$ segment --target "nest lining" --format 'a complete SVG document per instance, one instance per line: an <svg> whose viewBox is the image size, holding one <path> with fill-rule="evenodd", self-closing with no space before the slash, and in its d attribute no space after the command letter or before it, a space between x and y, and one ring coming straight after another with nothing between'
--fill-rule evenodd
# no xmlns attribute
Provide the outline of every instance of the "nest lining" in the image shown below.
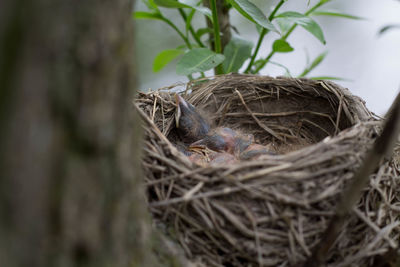
<svg viewBox="0 0 400 267"><path fill-rule="evenodd" d="M178 140L174 126L175 105L172 93L160 90L148 93L140 93L135 104L144 120L146 135L143 164L150 210L157 222L166 226L185 251L188 257L210 266L295 266L301 264L309 255L319 240L333 213L340 194L362 161L362 157L379 131L380 121L367 110L362 100L350 94L348 90L330 82L314 81L304 79L276 78L247 75L225 75L187 85L191 93L184 96L189 102L206 111L216 126L226 126L253 134L260 144L273 144L279 155L267 156L259 160L245 161L232 165L211 165L204 168L194 165L172 145ZM327 266L372 266L376 261L376 255L383 255L398 246L394 240L399 240L400 232L399 220L400 216L400 183L397 156L382 164L375 174L371 176L370 182L330 255Z"/></svg>

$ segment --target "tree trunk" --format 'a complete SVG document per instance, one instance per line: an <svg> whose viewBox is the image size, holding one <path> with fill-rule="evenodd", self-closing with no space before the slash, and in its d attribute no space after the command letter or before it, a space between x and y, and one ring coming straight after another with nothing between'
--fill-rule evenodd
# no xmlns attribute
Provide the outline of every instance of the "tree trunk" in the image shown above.
<svg viewBox="0 0 400 267"><path fill-rule="evenodd" d="M149 226L145 214L145 202L139 182L139 140L141 133L137 118L132 109L133 90L135 83L133 45L133 31L131 15L133 0L102 1L98 0L77 1L45 0L26 1L20 0L1 0L0 5L0 241L0 266L149 266L148 245Z"/></svg>

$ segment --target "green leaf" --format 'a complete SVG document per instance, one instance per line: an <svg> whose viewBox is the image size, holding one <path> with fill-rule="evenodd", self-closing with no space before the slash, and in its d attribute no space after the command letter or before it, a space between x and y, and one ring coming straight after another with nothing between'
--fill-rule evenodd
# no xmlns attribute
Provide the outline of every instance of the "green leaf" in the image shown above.
<svg viewBox="0 0 400 267"><path fill-rule="evenodd" d="M314 69L316 67L323 61L326 56L328 52L326 51L323 52L316 57L311 63L309 67L310 71Z"/></svg>
<svg viewBox="0 0 400 267"><path fill-rule="evenodd" d="M273 51L278 52L285 53L290 52L294 50L294 48L290 46L290 45L287 41L280 39L276 39L278 40L275 40L272 47Z"/></svg>
<svg viewBox="0 0 400 267"><path fill-rule="evenodd" d="M327 54L327 51L320 53L314 60L313 60L309 66L305 68L303 72L299 75L299 77L303 77L313 70L315 68L323 61Z"/></svg>
<svg viewBox="0 0 400 267"><path fill-rule="evenodd" d="M187 5L192 6L196 6L201 3L200 1L196 0L177 0L180 2Z"/></svg>
<svg viewBox="0 0 400 267"><path fill-rule="evenodd" d="M202 6L198 6L196 2L188 0L183 0L179 1L173 0L153 0L158 6L168 8L191 8L197 10L211 19L212 17L211 11L209 8Z"/></svg>
<svg viewBox="0 0 400 267"><path fill-rule="evenodd" d="M254 23L255 23L269 30L279 33L279 32L276 28L268 19L258 7L252 3L247 0L228 0L229 3L241 14L246 18Z"/></svg>
<svg viewBox="0 0 400 267"><path fill-rule="evenodd" d="M176 49L183 50L187 49L187 45L185 44L181 44L183 45L178 45L176 48Z"/></svg>
<svg viewBox="0 0 400 267"><path fill-rule="evenodd" d="M209 33L213 33L213 29L209 28L201 28L196 31L196 35L200 38L205 34Z"/></svg>
<svg viewBox="0 0 400 267"><path fill-rule="evenodd" d="M301 26L316 37L316 38L324 44L326 43L322 30L318 24L312 19L309 17L297 12L289 11L288 12L284 12L276 16L277 19L281 19L286 20L290 22L295 23Z"/></svg>
<svg viewBox="0 0 400 267"><path fill-rule="evenodd" d="M273 61L269 61L269 63L280 67L284 69L285 71L285 76L290 77L292 77L292 74L291 74L289 69L285 66L284 65Z"/></svg>
<svg viewBox="0 0 400 267"><path fill-rule="evenodd" d="M264 28L258 24L255 24L256 28L258 34L261 34Z"/></svg>
<svg viewBox="0 0 400 267"><path fill-rule="evenodd" d="M224 50L224 55L226 60L223 63L224 72L227 73L234 72L238 72L240 68L247 59L250 58L252 49L253 47L253 43L249 41L237 37L233 37L230 41L226 46Z"/></svg>
<svg viewBox="0 0 400 267"><path fill-rule="evenodd" d="M309 77L309 79L316 80L325 80L342 81L353 81L345 78L344 78L332 76L319 76L317 77Z"/></svg>
<svg viewBox="0 0 400 267"><path fill-rule="evenodd" d="M265 59L259 59L255 61L253 65L255 67L253 68L257 68L266 61L265 60Z"/></svg>
<svg viewBox="0 0 400 267"><path fill-rule="evenodd" d="M278 25L281 31L282 35L285 35L289 30L293 24L294 23L288 20L278 18L274 20Z"/></svg>
<svg viewBox="0 0 400 267"><path fill-rule="evenodd" d="M162 20L163 18L161 14L159 13L154 13L142 11L137 11L133 13L133 17L136 19L147 19Z"/></svg>
<svg viewBox="0 0 400 267"><path fill-rule="evenodd" d="M324 16L329 16L345 18L349 19L360 20L365 20L365 18L348 14L334 12L328 11L315 11L311 13L311 15Z"/></svg>
<svg viewBox="0 0 400 267"><path fill-rule="evenodd" d="M194 9L192 9L188 16L186 18L185 26L186 32L186 34L187 36L190 29L191 23L192 25L192 20L196 10Z"/></svg>
<svg viewBox="0 0 400 267"><path fill-rule="evenodd" d="M379 30L378 34L381 35L390 30L397 29L395 28L400 29L400 24L393 24L391 25L387 25L383 27Z"/></svg>
<svg viewBox="0 0 400 267"><path fill-rule="evenodd" d="M157 72L161 70L163 68L170 62L180 55L183 54L183 51L178 49L172 49L168 50L165 50L159 53L155 58L153 64L153 72Z"/></svg>
<svg viewBox="0 0 400 267"><path fill-rule="evenodd" d="M159 11L158 7L157 6L154 2L154 0L142 0L142 1L150 10Z"/></svg>
<svg viewBox="0 0 400 267"><path fill-rule="evenodd" d="M212 13L210 9L206 7L200 6L192 6L192 8L198 11L209 18L211 21L212 19Z"/></svg>
<svg viewBox="0 0 400 267"><path fill-rule="evenodd" d="M189 75L196 72L203 72L213 68L223 62L225 58L223 54L218 54L206 48L195 48L184 54L177 64L176 70L177 74L182 75Z"/></svg>
<svg viewBox="0 0 400 267"><path fill-rule="evenodd" d="M210 9L206 7L198 5L198 1L192 0L180 0L179 2L183 4L187 5L187 7L190 7L195 10L199 12L208 17L209 17L210 20L212 20L212 13Z"/></svg>
<svg viewBox="0 0 400 267"><path fill-rule="evenodd" d="M161 7L170 8L188 8L189 6L185 4L179 2L175 0L154 0L154 3Z"/></svg>

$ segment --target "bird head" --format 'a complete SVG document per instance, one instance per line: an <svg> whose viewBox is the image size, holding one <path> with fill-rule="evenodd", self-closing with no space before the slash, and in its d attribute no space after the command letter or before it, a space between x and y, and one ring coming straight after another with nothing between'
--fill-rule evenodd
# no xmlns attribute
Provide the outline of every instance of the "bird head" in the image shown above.
<svg viewBox="0 0 400 267"><path fill-rule="evenodd" d="M186 101L179 95L175 93L175 97L177 108L175 114L175 118L176 126L180 132L187 141L192 142L198 140L202 138L209 132L210 126L206 121L198 112L195 107Z"/></svg>
<svg viewBox="0 0 400 267"><path fill-rule="evenodd" d="M206 147L215 151L224 151L232 154L235 148L235 139L237 135L237 133L231 129L229 128L217 128L212 131L208 134L202 139L195 142L190 145L190 147Z"/></svg>

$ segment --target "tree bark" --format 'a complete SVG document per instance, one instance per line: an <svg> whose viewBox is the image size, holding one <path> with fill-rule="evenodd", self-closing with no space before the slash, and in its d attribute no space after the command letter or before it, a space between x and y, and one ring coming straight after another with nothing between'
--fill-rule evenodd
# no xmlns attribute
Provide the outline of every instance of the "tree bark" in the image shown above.
<svg viewBox="0 0 400 267"><path fill-rule="evenodd" d="M133 31L131 15L134 0L101 1L97 0L78 1L46 0L25 1L21 0L1 0L0 5L0 241L0 261L2 266L150 266L148 241L149 229L145 211L145 202L140 184L139 151L140 128L137 117L132 108L135 79L135 72L133 48Z"/></svg>

